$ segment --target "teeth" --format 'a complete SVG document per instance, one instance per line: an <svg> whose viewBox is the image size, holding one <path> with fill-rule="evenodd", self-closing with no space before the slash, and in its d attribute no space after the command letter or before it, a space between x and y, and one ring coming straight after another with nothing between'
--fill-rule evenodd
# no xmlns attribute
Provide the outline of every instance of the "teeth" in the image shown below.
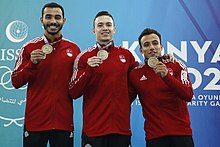
<svg viewBox="0 0 220 147"><path fill-rule="evenodd" d="M50 26L50 28L56 28L56 26Z"/></svg>

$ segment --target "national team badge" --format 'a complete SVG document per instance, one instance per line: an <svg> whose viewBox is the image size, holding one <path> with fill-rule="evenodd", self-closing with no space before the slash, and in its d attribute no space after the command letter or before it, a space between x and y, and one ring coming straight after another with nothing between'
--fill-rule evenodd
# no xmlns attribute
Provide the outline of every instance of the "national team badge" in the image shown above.
<svg viewBox="0 0 220 147"><path fill-rule="evenodd" d="M72 57L73 55L73 53L71 49L66 49L67 56Z"/></svg>
<svg viewBox="0 0 220 147"><path fill-rule="evenodd" d="M168 73L173 76L173 70L170 68L166 68L168 69Z"/></svg>
<svg viewBox="0 0 220 147"><path fill-rule="evenodd" d="M125 56L123 55L119 55L119 58L122 63L125 63L126 61Z"/></svg>

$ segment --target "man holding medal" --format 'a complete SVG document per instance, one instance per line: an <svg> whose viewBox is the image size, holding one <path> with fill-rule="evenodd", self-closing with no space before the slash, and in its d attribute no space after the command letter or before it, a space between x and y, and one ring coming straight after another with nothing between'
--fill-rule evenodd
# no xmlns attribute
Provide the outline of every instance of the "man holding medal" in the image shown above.
<svg viewBox="0 0 220 147"><path fill-rule="evenodd" d="M42 16L40 19L44 28L44 35L36 38L26 43L22 48L19 56L16 62L14 70L12 74L12 83L16 89L28 83L27 90L26 105L24 125L23 144L24 147L46 147L49 140L50 147L73 147L73 104L68 92L68 84L71 78L71 74L73 69L73 64L76 57L80 52L79 47L74 43L64 38L61 33L61 30L66 20L64 16L64 11L63 7L56 3L47 3L42 9Z"/></svg>
<svg viewBox="0 0 220 147"><path fill-rule="evenodd" d="M140 65L131 71L129 75L129 94L131 102L135 99L138 94L142 107L143 115L145 119L144 129L146 133L147 147L193 147L194 145L192 137L192 130L190 126L190 119L188 109L186 103L192 100L193 94L193 90L191 82L188 73L187 68L182 62L178 60L174 63L161 57L161 52L163 48L161 42L161 35L155 30L147 28L140 35L138 39L140 47L140 52L144 54L145 60L145 65Z"/></svg>
<svg viewBox="0 0 220 147"><path fill-rule="evenodd" d="M113 39L113 35L115 34L116 30L112 15L105 11L101 11L95 16L94 21L93 33L96 35L96 44L92 47L87 49L77 56L74 65L74 69L71 81L69 85L69 91L71 96L75 99L83 95L83 115L82 146L85 147L128 147L130 144L131 129L130 131L130 103L128 93L128 72L138 65L130 51L121 47L115 46Z"/></svg>

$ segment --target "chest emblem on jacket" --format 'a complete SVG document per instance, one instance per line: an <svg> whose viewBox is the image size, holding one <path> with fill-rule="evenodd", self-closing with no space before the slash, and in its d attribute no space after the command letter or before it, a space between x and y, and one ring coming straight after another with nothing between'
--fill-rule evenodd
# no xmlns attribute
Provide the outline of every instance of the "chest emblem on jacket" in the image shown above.
<svg viewBox="0 0 220 147"><path fill-rule="evenodd" d="M126 61L125 56L123 55L119 55L119 58L122 63L125 63Z"/></svg>
<svg viewBox="0 0 220 147"><path fill-rule="evenodd" d="M73 55L73 53L71 49L66 49L66 52L67 56L72 57Z"/></svg>
<svg viewBox="0 0 220 147"><path fill-rule="evenodd" d="M166 68L168 69L168 73L173 76L173 70L170 68Z"/></svg>

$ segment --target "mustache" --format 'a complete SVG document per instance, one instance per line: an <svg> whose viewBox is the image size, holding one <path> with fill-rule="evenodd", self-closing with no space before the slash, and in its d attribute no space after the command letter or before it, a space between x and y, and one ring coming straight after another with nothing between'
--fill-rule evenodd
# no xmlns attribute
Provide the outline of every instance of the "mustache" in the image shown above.
<svg viewBox="0 0 220 147"><path fill-rule="evenodd" d="M44 29L45 30L49 33L47 34L53 35L53 36L57 34L61 29L62 31L62 27L64 26L54 23L50 23L52 24L45 24L43 25ZM51 26L55 26L59 29L55 32L49 32L47 28Z"/></svg>
<svg viewBox="0 0 220 147"><path fill-rule="evenodd" d="M152 53L156 54L157 52L156 51L152 51L147 54L152 54Z"/></svg>

